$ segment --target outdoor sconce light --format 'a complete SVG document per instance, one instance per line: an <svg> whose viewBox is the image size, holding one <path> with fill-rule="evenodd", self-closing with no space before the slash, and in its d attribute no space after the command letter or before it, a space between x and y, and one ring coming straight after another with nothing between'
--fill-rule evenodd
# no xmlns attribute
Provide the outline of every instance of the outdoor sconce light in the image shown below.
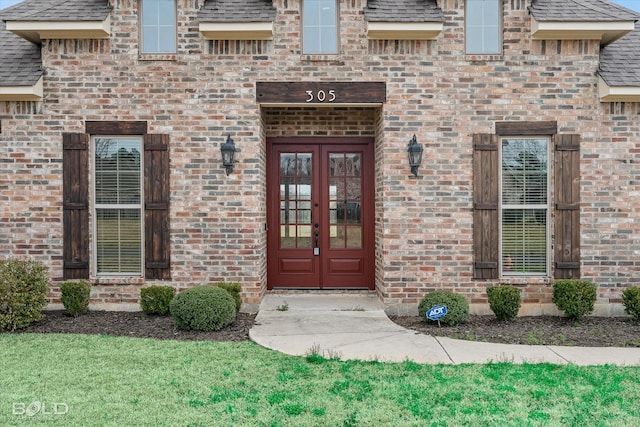
<svg viewBox="0 0 640 427"><path fill-rule="evenodd" d="M235 156L236 148L234 143L229 134L226 141L221 147L222 159L223 165L226 171L227 176L233 171L235 163Z"/></svg>
<svg viewBox="0 0 640 427"><path fill-rule="evenodd" d="M415 134L410 141L408 149L409 162L411 167L411 171L416 178L418 175L418 169L421 164L422 160L423 149L422 145L418 143Z"/></svg>

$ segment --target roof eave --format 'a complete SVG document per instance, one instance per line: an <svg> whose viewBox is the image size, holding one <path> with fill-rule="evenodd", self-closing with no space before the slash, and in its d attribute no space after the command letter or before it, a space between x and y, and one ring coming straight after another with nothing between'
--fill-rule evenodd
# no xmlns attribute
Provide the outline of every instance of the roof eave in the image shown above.
<svg viewBox="0 0 640 427"><path fill-rule="evenodd" d="M598 79L598 85L599 97L601 102L640 102L640 86L611 86L607 84L603 78L599 76Z"/></svg>
<svg viewBox="0 0 640 427"><path fill-rule="evenodd" d="M601 45L607 45L629 33L635 29L635 21L631 20L627 21L603 22L573 21L539 21L532 17L531 24L531 31L533 39L540 40L600 40Z"/></svg>
<svg viewBox="0 0 640 427"><path fill-rule="evenodd" d="M200 22L199 27L199 31L206 40L272 40L274 32L273 22Z"/></svg>
<svg viewBox="0 0 640 427"><path fill-rule="evenodd" d="M42 39L106 39L110 37L110 16L107 16L104 20L100 21L18 21L6 20L6 26L7 30L35 44L40 44Z"/></svg>
<svg viewBox="0 0 640 427"><path fill-rule="evenodd" d="M387 22L369 21L367 24L367 38L374 40L436 40L442 31L444 26L442 22Z"/></svg>
<svg viewBox="0 0 640 427"><path fill-rule="evenodd" d="M43 99L43 77L41 76L34 85L28 86L0 86L0 101L38 101Z"/></svg>

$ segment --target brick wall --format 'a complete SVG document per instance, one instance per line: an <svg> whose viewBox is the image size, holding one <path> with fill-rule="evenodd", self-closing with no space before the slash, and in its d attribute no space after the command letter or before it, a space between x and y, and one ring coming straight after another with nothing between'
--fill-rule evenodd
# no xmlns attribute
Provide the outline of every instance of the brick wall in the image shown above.
<svg viewBox="0 0 640 427"><path fill-rule="evenodd" d="M202 1L179 1L178 54L162 57L138 54L137 1L115 0L110 41L44 41L45 97L42 103L18 102L0 103L1 143L7 155L0 158L0 256L28 256L47 262L53 282L51 301L59 302L58 284L62 276L62 186L61 182L62 132L83 132L85 120L145 120L150 132L170 134L171 190L172 285L179 289L225 280L242 282L244 302L255 308L266 290L266 137L304 135L376 136L376 289L390 311L412 310L425 292L440 288L464 293L479 311L486 310L485 286L496 283L472 279L472 133L493 133L496 121L557 120L560 133L580 133L582 140L582 276L599 284L599 303L620 302L620 289L638 283L639 185L636 162L640 161L640 117L637 104L599 103L597 96L596 77L599 49L598 41L532 41L526 0L504 1L504 54L485 57L464 54L464 1L440 0L446 20L443 32L436 41L367 41L362 0L341 1L341 54L337 56L312 56L300 54L299 2L274 0L277 11L274 41L205 41L197 30L197 9ZM255 80L386 81L388 101L380 108L342 107L337 108L261 107L255 102ZM142 279L93 278L92 301L104 307L136 307L140 286L154 284ZM531 313L550 310L550 289L547 279L510 279L522 288ZM240 150L237 168L228 178L221 166L219 147L230 134ZM406 146L414 133L426 149L419 178L410 177Z"/></svg>

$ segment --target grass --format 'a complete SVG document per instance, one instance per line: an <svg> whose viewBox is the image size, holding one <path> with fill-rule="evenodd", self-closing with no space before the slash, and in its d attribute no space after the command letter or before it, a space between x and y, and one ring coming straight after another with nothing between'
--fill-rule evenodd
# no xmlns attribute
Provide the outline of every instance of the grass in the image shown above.
<svg viewBox="0 0 640 427"><path fill-rule="evenodd" d="M16 334L0 334L0 425L203 426L459 426L494 425L517 426L624 426L640 424L640 367L589 367L498 363L482 365L420 365L412 362L390 363L328 360L315 354L304 357L287 356L260 347L250 342L230 343L164 341L102 336ZM12 414L15 402L29 407L34 401L49 405L49 414L40 412L31 417ZM69 412L60 415L50 414L54 403L65 404Z"/></svg>

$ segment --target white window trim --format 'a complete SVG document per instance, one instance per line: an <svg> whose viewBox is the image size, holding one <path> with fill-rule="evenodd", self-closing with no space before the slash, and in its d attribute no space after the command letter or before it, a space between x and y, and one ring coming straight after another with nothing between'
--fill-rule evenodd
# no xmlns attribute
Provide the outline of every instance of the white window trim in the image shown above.
<svg viewBox="0 0 640 427"><path fill-rule="evenodd" d="M145 263L145 253L144 194L144 142L143 137L136 135L92 135L90 147L90 211L91 231L92 235L91 242L91 255L92 275L99 277L144 277ZM135 205L127 204L100 204L96 203L96 186L95 141L98 139L137 139L140 143L140 203ZM140 209L140 237L141 241L140 264L140 272L134 272L98 273L97 224L97 210L106 208L113 209Z"/></svg>
<svg viewBox="0 0 640 427"><path fill-rule="evenodd" d="M301 44L300 49L303 55L339 55L341 47L340 38L340 0L334 0L336 7L336 51L334 52L318 51L320 52L309 52L305 51L304 46L305 46L304 39L305 38L304 3L305 0L300 1L300 38Z"/></svg>
<svg viewBox="0 0 640 427"><path fill-rule="evenodd" d="M464 28L465 38L464 46L466 55L499 55L503 54L504 49L503 45L504 41L504 5L502 0L496 0L499 4L499 15L498 20L499 24L498 39L498 50L494 51L472 52L468 52L468 44L467 42L469 34L468 29L468 13L467 15L468 7L465 1L465 10L464 14L465 18Z"/></svg>
<svg viewBox="0 0 640 427"><path fill-rule="evenodd" d="M144 27L143 16L144 2L149 0L141 0L139 3L140 6L138 23L139 35L139 53L143 55L173 55L177 54L178 36L178 17L176 0L173 1L175 20L173 27L174 33L175 33L174 38L175 43L172 51L148 51L144 50Z"/></svg>
<svg viewBox="0 0 640 427"><path fill-rule="evenodd" d="M551 273L551 251L552 247L551 236L551 215L552 207L551 190L553 173L552 172L553 163L551 157L551 151L552 139L547 135L529 135L523 136L515 135L511 136L500 137L498 147L499 145L499 174L498 178L499 192L498 216L499 220L499 236L498 241L499 273L500 277L508 278L521 277L549 277ZM515 139L543 139L547 141L547 204L541 204L519 205L503 204L502 202L503 186L502 188L503 176L502 159L503 154L502 146L504 140L513 140ZM505 273L504 268L503 239L503 210L510 209L546 209L546 248L545 273L520 273L516 272L510 273Z"/></svg>

